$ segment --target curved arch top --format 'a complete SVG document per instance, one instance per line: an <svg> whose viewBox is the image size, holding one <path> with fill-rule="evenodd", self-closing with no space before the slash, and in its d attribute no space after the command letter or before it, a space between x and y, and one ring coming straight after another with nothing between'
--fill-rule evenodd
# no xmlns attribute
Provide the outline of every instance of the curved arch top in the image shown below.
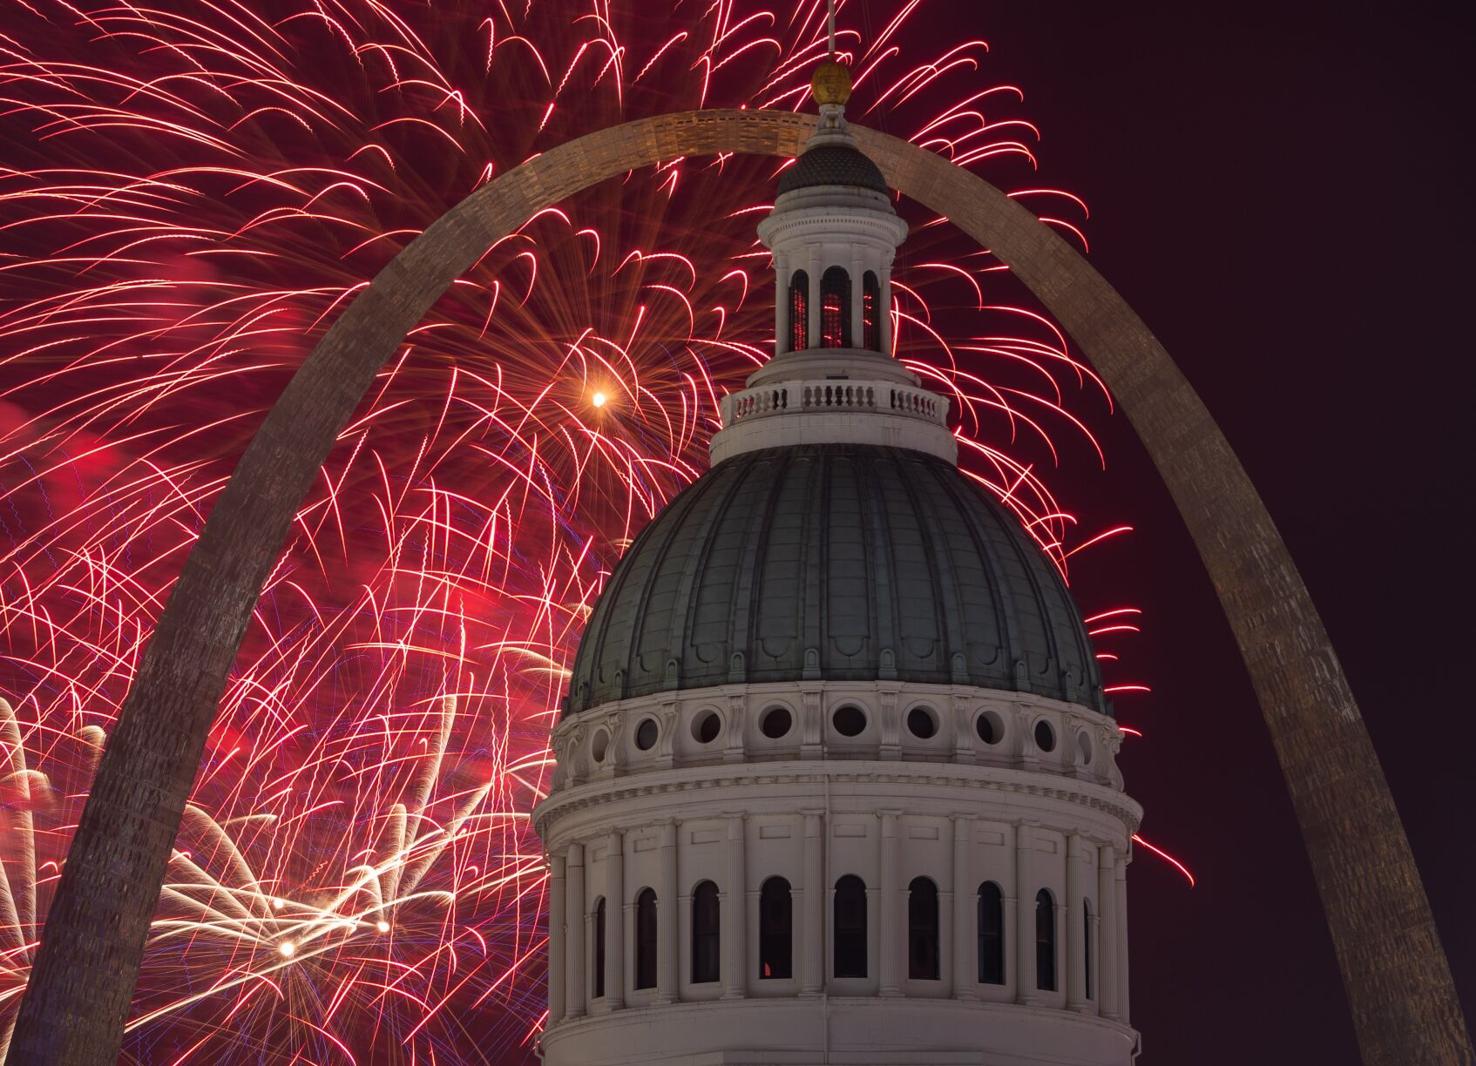
<svg viewBox="0 0 1476 1066"><path fill-rule="evenodd" d="M106 748L53 902L11 1043L8 1062L89 1064L116 1060L144 943L179 821L246 624L298 510L329 451L377 372L444 290L493 244L541 210L597 182L665 159L722 152L794 157L814 124L809 116L768 111L714 110L656 116L591 133L536 157L466 197L402 251L342 313L297 372L261 426L215 506L161 617ZM906 141L853 125L857 140L893 187L947 218L1007 264L1068 331L1116 395L1164 479L1206 565L1249 670L1299 818L1341 966L1365 1063L1470 1063L1473 1055L1448 968L1401 823L1347 682L1299 574L1255 489L1204 405L1144 323L1076 251L990 183Z"/></svg>

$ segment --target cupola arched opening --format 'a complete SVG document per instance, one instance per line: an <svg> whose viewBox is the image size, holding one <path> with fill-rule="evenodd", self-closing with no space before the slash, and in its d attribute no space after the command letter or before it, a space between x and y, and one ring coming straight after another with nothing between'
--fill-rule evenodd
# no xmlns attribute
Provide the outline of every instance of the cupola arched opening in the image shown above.
<svg viewBox="0 0 1476 1066"><path fill-rule="evenodd" d="M1056 930L1055 907L1053 896L1047 889L1041 889L1036 896L1036 988L1045 991L1055 991L1057 987L1056 974Z"/></svg>
<svg viewBox="0 0 1476 1066"><path fill-rule="evenodd" d="M764 881L761 887L759 906L759 975L761 979L787 979L792 977L792 897L790 883L784 877L774 876Z"/></svg>
<svg viewBox="0 0 1476 1066"><path fill-rule="evenodd" d="M658 939L657 918L657 896L654 890L648 887L638 893L635 903L635 951L634 988L638 990L655 988L657 984Z"/></svg>
<svg viewBox="0 0 1476 1066"><path fill-rule="evenodd" d="M606 946L606 900L601 897L596 900L594 908L593 951L594 956L592 970L593 988L592 995L594 999L605 996Z"/></svg>
<svg viewBox="0 0 1476 1066"><path fill-rule="evenodd" d="M980 884L977 896L977 924L978 982L982 984L1004 984L1004 926L1002 890L993 881Z"/></svg>
<svg viewBox="0 0 1476 1066"><path fill-rule="evenodd" d="M821 280L821 348L847 348L852 346L851 327L851 284L848 272L840 266L831 266L825 270Z"/></svg>
<svg viewBox="0 0 1476 1066"><path fill-rule="evenodd" d="M936 884L928 877L917 877L909 884L908 907L909 979L938 980L940 968L940 941L938 892Z"/></svg>
<svg viewBox="0 0 1476 1066"><path fill-rule="evenodd" d="M835 978L865 978L867 974L867 904L865 884L860 877L847 874L836 882L833 903L833 970Z"/></svg>
<svg viewBox="0 0 1476 1066"><path fill-rule="evenodd" d="M808 313L809 297L809 280L806 270L797 270L790 277L788 297L788 338L790 351L800 351L809 347Z"/></svg>
<svg viewBox="0 0 1476 1066"><path fill-rule="evenodd" d="M691 944L690 979L693 984L719 981L720 967L720 903L718 889L714 882L705 879L693 889L691 905Z"/></svg>

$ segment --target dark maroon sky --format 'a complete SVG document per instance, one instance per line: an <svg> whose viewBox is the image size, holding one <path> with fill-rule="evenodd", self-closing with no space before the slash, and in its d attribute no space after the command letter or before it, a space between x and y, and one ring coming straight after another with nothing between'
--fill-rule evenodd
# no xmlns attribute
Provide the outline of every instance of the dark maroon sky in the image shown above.
<svg viewBox="0 0 1476 1066"><path fill-rule="evenodd" d="M1164 341L1225 430L1287 539L1338 648L1404 816L1468 1010L1476 1015L1476 856L1467 827L1476 743L1470 676L1476 665L1476 583L1471 572L1473 355L1463 311L1473 304L1472 74L1476 16L1421 3L1198 4L1169 0L1110 3L1030 1L956 6L994 46L993 75L1026 88L1026 112L1043 126L1042 175L1090 199L1093 260ZM1186 533L1123 422L1107 435L1114 466L1105 486L1139 528L1132 543L1112 548L1149 620L1134 657L1157 691L1121 710L1149 739L1123 756L1130 789L1148 808L1145 834L1176 846L1201 878L1191 893L1157 862L1141 854L1131 873L1134 1022L1145 1032L1144 1066L1355 1062L1356 1051L1332 952L1284 788L1250 689Z"/></svg>

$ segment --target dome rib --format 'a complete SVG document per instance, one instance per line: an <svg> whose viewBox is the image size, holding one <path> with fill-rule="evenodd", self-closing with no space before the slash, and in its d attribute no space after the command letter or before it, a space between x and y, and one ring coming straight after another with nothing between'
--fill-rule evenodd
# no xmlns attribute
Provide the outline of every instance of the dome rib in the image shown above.
<svg viewBox="0 0 1476 1066"><path fill-rule="evenodd" d="M566 708L572 714L607 702L659 692L747 682L890 679L1022 691L1102 709L1106 708L1085 628L1059 575L1006 509L968 482L948 462L923 453L869 445L811 444L741 453L699 478L642 532L610 577L576 656Z"/></svg>

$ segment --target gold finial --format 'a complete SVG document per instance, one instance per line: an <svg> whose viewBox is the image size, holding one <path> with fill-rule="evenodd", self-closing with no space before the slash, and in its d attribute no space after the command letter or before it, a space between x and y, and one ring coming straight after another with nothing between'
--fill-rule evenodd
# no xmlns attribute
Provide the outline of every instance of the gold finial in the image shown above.
<svg viewBox="0 0 1476 1066"><path fill-rule="evenodd" d="M812 93L817 104L822 105L832 104L843 105L849 100L852 86L850 74L846 67L833 59L827 59L817 67L812 79Z"/></svg>

